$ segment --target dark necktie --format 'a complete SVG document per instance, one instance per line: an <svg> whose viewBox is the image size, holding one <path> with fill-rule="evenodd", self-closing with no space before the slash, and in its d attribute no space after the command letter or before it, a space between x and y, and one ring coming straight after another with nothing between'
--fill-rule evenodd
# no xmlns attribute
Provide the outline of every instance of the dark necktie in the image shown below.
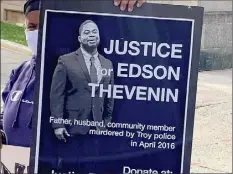
<svg viewBox="0 0 233 174"><path fill-rule="evenodd" d="M90 58L91 63L90 68L90 72L91 82L94 83L98 83L97 74L97 70L94 64L95 58L93 57Z"/></svg>

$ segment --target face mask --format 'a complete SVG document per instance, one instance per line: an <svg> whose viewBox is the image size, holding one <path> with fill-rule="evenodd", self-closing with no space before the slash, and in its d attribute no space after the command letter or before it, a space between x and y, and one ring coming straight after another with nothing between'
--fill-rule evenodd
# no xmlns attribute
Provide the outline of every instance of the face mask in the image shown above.
<svg viewBox="0 0 233 174"><path fill-rule="evenodd" d="M38 30L33 30L35 31L25 31L26 37L26 39L28 46L31 50L34 56L35 55L36 57L37 53L37 48L38 34Z"/></svg>

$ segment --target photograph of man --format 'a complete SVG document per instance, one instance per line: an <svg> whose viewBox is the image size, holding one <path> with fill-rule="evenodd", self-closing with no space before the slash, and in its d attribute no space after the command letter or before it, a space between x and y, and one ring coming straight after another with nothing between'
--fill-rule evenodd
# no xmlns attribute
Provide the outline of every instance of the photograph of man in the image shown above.
<svg viewBox="0 0 233 174"><path fill-rule="evenodd" d="M106 93L100 98L98 94L101 88L96 88L95 97L92 97L92 88L87 84L91 83L98 84L103 84L103 88L107 89L109 85L113 85L114 81L113 66L111 61L98 53L98 48L100 41L99 29L96 23L90 20L87 20L82 23L79 28L79 33L78 40L80 43L80 48L71 53L60 56L53 75L50 94L50 105L51 115L50 119L56 120L63 119L83 121L87 120L104 123L104 125L111 121L114 103L113 99L107 97ZM59 139L58 152L61 158L65 161L66 157L71 163L76 161L81 156L98 156L98 145L95 139L87 134L91 126L80 125L78 124L67 125L52 121L52 125L55 135ZM112 73L105 75L101 74L101 69L105 69ZM107 128L96 126L98 127L92 127L98 130L104 130Z"/></svg>

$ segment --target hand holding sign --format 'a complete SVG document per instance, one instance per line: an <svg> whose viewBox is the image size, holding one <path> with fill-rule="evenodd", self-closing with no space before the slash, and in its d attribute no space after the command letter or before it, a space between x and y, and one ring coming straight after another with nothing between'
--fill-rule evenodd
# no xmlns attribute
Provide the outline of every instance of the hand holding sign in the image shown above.
<svg viewBox="0 0 233 174"><path fill-rule="evenodd" d="M114 3L116 6L120 6L120 8L123 12L128 4L128 10L129 12L133 11L134 5L137 4L137 7L141 7L143 5L144 1L145 0L114 0Z"/></svg>

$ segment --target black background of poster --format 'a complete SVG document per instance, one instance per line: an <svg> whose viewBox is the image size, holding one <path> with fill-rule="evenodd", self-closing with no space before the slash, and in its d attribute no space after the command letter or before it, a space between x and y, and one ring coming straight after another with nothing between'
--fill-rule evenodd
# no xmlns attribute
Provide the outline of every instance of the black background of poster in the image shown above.
<svg viewBox="0 0 233 174"><path fill-rule="evenodd" d="M59 10L79 11L86 12L98 12L102 13L123 14L131 15L150 16L170 18L186 18L195 20L193 42L191 72L189 89L188 110L187 125L185 138L186 138L184 153L183 173L189 173L190 167L192 145L194 118L196 98L197 84L198 69L200 53L201 38L203 19L204 8L200 7L190 6L192 7L182 6L177 5L153 4L146 3L140 8L135 8L133 12L129 13L126 11L120 11L119 7L115 7L112 0L106 1L88 1L60 0L50 0L48 1L42 1L41 6L40 28L38 40L38 55L36 71L36 89L34 110L33 119L33 142L31 150L30 161L30 173L34 173L37 136L37 122L38 116L39 94L40 81L37 79L40 79L41 58L42 38L44 14L46 9Z"/></svg>

